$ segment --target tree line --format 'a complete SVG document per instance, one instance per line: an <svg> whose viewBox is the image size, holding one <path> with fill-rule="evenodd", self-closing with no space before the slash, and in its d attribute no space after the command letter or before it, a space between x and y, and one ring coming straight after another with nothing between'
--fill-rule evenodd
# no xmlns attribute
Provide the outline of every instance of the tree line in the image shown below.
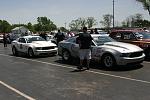
<svg viewBox="0 0 150 100"><path fill-rule="evenodd" d="M11 25L8 21L4 20L0 20L0 33L4 33L11 32L11 29L16 28L14 27L24 26L29 29L29 30L33 32L46 31L52 31L57 29L57 26L54 24L55 23L48 18L46 17L38 17L37 20L37 24L33 24L30 22L26 24L13 24ZM148 20L143 19L143 16L140 14L134 14L136 15L132 15L128 17L121 23L123 25L118 26L114 26L117 27L150 27L150 21ZM93 26L98 24L98 23L94 17L88 17L86 18L78 18L74 20L72 20L69 24L70 30L80 30L83 26L87 26L89 28L93 27ZM113 16L110 14L106 14L104 15L103 16L103 20L101 21L100 22L103 27L107 29L109 29L110 28L112 24L112 20ZM148 12L150 16L150 0L134 0L142 4L144 9L148 11ZM64 27L60 27L60 30L65 31L69 31Z"/></svg>
<svg viewBox="0 0 150 100"><path fill-rule="evenodd" d="M26 24L12 24L12 25L8 22L5 20L0 20L0 33L4 33L11 32L11 28L12 29L16 27L23 26L29 29L30 31L35 32L39 32L48 31L50 32L54 30L57 30L58 28L54 22L48 18L46 17L38 17L37 20L37 24L33 24L30 22ZM112 20L113 16L110 14L105 14L104 16L103 14L103 18L102 20L98 22L94 17L90 17L82 18L80 17L76 19L71 21L69 24L69 26L70 30L75 31L77 31L81 29L82 27L87 26L89 28L91 28L99 23L100 23L102 28L108 29L112 27ZM134 14L136 15L132 15L128 17L123 21L122 20L121 25L117 26L117 25L114 27L128 27L137 28L146 27L150 27L150 22L149 20L145 20L142 15L143 14ZM60 30L66 32L69 30L67 29L66 28L62 26L63 27L59 27Z"/></svg>
<svg viewBox="0 0 150 100"><path fill-rule="evenodd" d="M0 33L7 33L12 31L10 30L16 27L23 26L29 29L30 31L35 32L52 31L57 29L57 26L54 24L55 23L48 18L46 17L38 17L37 20L37 24L33 24L30 22L26 24L12 24L12 25L8 22L5 20L0 20Z"/></svg>

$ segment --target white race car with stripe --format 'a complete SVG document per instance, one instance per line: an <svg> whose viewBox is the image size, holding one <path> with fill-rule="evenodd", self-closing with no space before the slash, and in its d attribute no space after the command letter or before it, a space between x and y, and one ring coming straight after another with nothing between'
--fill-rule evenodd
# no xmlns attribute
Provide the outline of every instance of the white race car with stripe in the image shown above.
<svg viewBox="0 0 150 100"><path fill-rule="evenodd" d="M106 34L93 34L91 35L93 38L91 52L92 50L92 59L100 62L106 67L112 67L116 65L124 65L134 63L139 63L143 62L144 58L145 58L145 54L143 53L143 49L135 45L129 44L127 43L117 42L110 37ZM79 36L75 36L75 37L70 38L59 43L58 48L58 54L62 57L64 61L68 61L72 59L72 57L79 58L79 46L76 42L76 38Z"/></svg>
<svg viewBox="0 0 150 100"><path fill-rule="evenodd" d="M13 55L16 55L17 56L19 52L25 53L26 54L30 57L36 56L38 55L57 54L57 49L58 49L56 45L57 44L51 43L49 42L39 36L23 36L25 37L21 37L11 42L13 43L11 43L12 51Z"/></svg>

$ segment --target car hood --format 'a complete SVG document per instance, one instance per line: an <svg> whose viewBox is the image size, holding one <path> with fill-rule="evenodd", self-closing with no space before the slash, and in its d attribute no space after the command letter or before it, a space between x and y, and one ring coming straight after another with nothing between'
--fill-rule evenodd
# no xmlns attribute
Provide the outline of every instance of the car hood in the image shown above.
<svg viewBox="0 0 150 100"><path fill-rule="evenodd" d="M53 43L51 43L47 41L33 41L31 44L36 47L44 47L47 46L45 47L50 46L57 46Z"/></svg>
<svg viewBox="0 0 150 100"><path fill-rule="evenodd" d="M143 51L141 48L135 45L127 43L117 42L108 42L106 43L102 46L108 48L113 49L122 53L136 52Z"/></svg>

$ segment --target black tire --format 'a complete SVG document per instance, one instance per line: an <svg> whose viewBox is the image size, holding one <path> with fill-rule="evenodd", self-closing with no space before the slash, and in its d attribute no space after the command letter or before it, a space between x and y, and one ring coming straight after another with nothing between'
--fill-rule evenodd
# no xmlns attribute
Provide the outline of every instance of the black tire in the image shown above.
<svg viewBox="0 0 150 100"><path fill-rule="evenodd" d="M145 51L146 58L150 58L150 48L147 48Z"/></svg>
<svg viewBox="0 0 150 100"><path fill-rule="evenodd" d="M67 62L71 61L71 55L69 51L67 50L63 50L62 55L62 57L63 61Z"/></svg>
<svg viewBox="0 0 150 100"><path fill-rule="evenodd" d="M18 52L15 46L12 47L12 52L14 56L18 56Z"/></svg>
<svg viewBox="0 0 150 100"><path fill-rule="evenodd" d="M35 56L33 50L34 49L29 48L28 51L28 57L34 57Z"/></svg>
<svg viewBox="0 0 150 100"><path fill-rule="evenodd" d="M103 54L102 61L101 59L102 64L104 67L109 69L114 67L116 65L116 61L114 57L110 54L105 54L104 56Z"/></svg>

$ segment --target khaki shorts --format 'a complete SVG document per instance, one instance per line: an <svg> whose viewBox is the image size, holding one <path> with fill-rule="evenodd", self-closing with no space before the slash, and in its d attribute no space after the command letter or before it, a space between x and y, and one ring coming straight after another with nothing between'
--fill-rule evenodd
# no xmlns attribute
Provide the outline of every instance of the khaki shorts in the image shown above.
<svg viewBox="0 0 150 100"><path fill-rule="evenodd" d="M87 59L91 59L91 50L89 49L80 49L79 51L79 55L81 60Z"/></svg>

